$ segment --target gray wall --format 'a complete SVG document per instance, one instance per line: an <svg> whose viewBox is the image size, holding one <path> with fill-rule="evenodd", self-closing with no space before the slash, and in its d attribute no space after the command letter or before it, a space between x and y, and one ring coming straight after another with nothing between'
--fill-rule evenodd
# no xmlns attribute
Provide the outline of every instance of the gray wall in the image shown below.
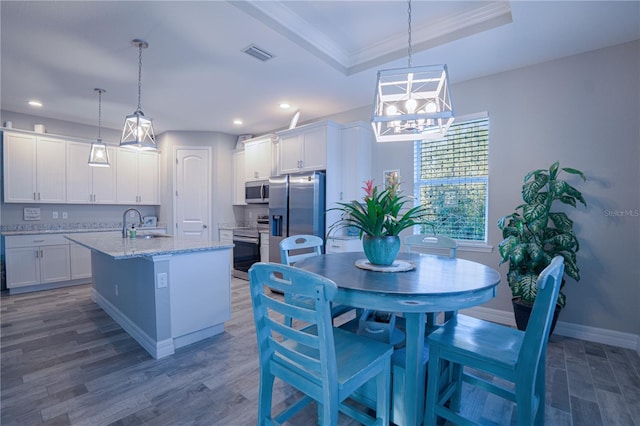
<svg viewBox="0 0 640 426"><path fill-rule="evenodd" d="M235 147L237 137L232 135L218 132L198 132L184 131L176 132L170 131L162 134L158 137L159 148L163 153L161 161L161 173L162 187L160 215L167 218L167 222L171 224L169 232L173 234L174 221L173 217L175 182L173 173L175 161L175 147L196 147L207 146L212 147L211 166L212 183L211 188L211 197L212 215L210 222L211 238L218 241L218 223L224 223L235 222L232 205L232 181L233 177L232 164L232 151Z"/></svg>
<svg viewBox="0 0 640 426"><path fill-rule="evenodd" d="M559 321L640 335L640 218L638 214L640 206L640 43L638 41L452 85L452 96L457 116L487 111L490 118L490 187L488 244L494 247L491 253L459 251L459 256L498 268L502 275L498 297L485 306L511 312L511 296L505 277L507 265L499 266L498 244L502 239L496 223L500 217L511 213L521 202L521 189L524 175L531 170L547 167L558 160L562 166L578 168L587 175L587 182L565 175L585 196L588 208L565 209L573 220L581 244L578 259L582 279L577 283L569 278L565 289L567 304ZM405 182L411 182L413 174L413 142L378 144L374 147L373 176L378 181L385 169L400 169ZM328 117L337 121L369 120L371 111L369 106L345 114Z"/></svg>

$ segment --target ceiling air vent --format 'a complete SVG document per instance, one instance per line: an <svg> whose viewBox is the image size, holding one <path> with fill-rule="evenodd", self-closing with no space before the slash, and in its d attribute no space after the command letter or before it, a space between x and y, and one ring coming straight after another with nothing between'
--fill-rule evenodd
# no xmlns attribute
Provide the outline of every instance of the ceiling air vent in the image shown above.
<svg viewBox="0 0 640 426"><path fill-rule="evenodd" d="M252 44L251 45L243 49L242 51L247 54L264 62L274 57L274 55L270 53L265 50L258 47Z"/></svg>

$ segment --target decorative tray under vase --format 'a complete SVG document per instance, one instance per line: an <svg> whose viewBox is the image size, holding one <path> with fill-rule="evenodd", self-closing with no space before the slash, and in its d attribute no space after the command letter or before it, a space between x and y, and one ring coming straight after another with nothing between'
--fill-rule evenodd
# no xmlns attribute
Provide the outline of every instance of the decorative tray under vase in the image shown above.
<svg viewBox="0 0 640 426"><path fill-rule="evenodd" d="M355 266L361 269L378 272L404 272L412 270L416 268L416 264L414 262L405 260L395 260L392 265L386 266L371 264L368 259L359 259L355 261Z"/></svg>

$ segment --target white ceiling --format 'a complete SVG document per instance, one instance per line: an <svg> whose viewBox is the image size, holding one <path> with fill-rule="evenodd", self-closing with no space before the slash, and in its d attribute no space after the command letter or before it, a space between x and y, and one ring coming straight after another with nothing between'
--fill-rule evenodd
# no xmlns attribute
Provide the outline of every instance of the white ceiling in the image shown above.
<svg viewBox="0 0 640 426"><path fill-rule="evenodd" d="M138 37L150 43L142 55L142 111L154 120L156 133L172 130L218 131L234 134L260 134L287 126L296 109L300 109L303 122L371 104L378 69L407 67L407 3L403 1L265 1L250 2L202 1L4 1L0 1L1 25L1 109L92 125L97 125L97 96L92 89L103 88L102 121L104 127L120 129L125 116L137 109L137 50L130 41ZM414 66L446 63L453 83L630 41L640 39L640 1L634 1L412 1L412 62ZM273 54L274 58L264 63L241 52L252 43ZM39 99L45 106L36 110L26 104L29 99ZM285 112L277 106L285 100L293 107ZM236 117L245 121L241 127L231 123Z"/></svg>

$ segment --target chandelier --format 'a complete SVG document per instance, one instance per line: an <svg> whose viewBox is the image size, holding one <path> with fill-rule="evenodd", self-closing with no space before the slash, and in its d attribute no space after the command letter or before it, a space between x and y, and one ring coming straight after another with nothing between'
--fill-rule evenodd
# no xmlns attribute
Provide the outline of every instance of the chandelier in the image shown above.
<svg viewBox="0 0 640 426"><path fill-rule="evenodd" d="M122 147L134 148L140 150L153 150L157 149L152 121L150 118L145 117L141 109L141 81L142 59L142 49L148 47L148 43L139 39L134 39L131 43L139 49L138 74L138 102L136 111L132 114L127 116L125 119L120 145Z"/></svg>
<svg viewBox="0 0 640 426"><path fill-rule="evenodd" d="M439 139L445 136L448 129L454 120L454 113L450 95L447 65L436 65L412 67L411 24L411 0L408 0L408 67L379 71L373 107L372 123L377 142L385 142L427 140Z"/></svg>

